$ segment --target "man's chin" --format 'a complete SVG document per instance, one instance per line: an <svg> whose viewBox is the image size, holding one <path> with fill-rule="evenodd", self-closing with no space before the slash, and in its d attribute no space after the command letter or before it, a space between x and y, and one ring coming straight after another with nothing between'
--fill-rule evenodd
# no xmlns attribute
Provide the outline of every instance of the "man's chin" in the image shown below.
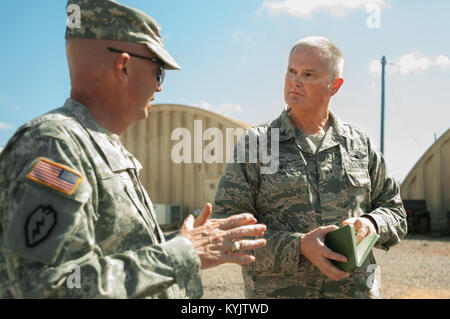
<svg viewBox="0 0 450 319"><path fill-rule="evenodd" d="M149 112L151 105L149 104L145 106L140 110L139 114L137 114L138 118L138 121L144 120L144 119L148 118L149 114Z"/></svg>
<svg viewBox="0 0 450 319"><path fill-rule="evenodd" d="M302 102L304 101L300 101L297 99L288 99L286 102L289 107L293 109L301 109L305 108L304 102L303 104Z"/></svg>
<svg viewBox="0 0 450 319"><path fill-rule="evenodd" d="M146 119L149 115L150 110L152 106L151 103L153 100L149 101L141 110L141 118L139 119L143 120L141 119Z"/></svg>
<svg viewBox="0 0 450 319"><path fill-rule="evenodd" d="M148 118L149 114L149 111L150 107L146 107L144 110L143 115L143 119L144 119Z"/></svg>

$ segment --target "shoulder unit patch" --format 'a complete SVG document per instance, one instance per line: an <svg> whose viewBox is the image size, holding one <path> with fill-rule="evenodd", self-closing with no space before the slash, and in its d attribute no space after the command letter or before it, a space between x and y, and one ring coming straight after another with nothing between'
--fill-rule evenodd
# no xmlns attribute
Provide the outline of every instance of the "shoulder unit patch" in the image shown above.
<svg viewBox="0 0 450 319"><path fill-rule="evenodd" d="M26 177L31 180L38 182L60 192L70 195L75 191L82 179L82 175L79 173L63 165L56 163L44 158L40 158L33 167Z"/></svg>
<svg viewBox="0 0 450 319"><path fill-rule="evenodd" d="M57 221L57 217L56 213L51 206L39 206L29 215L26 221L25 226L25 233L26 245L29 247L33 247L37 245L43 241L48 237L55 226Z"/></svg>

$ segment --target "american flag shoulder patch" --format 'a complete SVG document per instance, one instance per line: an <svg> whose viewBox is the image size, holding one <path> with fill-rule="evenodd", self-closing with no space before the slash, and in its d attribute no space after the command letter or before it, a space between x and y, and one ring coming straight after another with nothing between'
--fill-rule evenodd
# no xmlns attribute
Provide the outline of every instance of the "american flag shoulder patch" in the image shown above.
<svg viewBox="0 0 450 319"><path fill-rule="evenodd" d="M39 158L39 159L29 172L26 177L31 180L38 182L60 192L70 195L75 191L82 179L82 175L66 166L62 165L44 158Z"/></svg>

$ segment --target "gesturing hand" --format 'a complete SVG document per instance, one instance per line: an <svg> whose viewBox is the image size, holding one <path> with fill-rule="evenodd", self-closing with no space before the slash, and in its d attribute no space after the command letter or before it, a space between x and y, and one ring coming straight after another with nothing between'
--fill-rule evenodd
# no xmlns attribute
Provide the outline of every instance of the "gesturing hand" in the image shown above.
<svg viewBox="0 0 450 319"><path fill-rule="evenodd" d="M180 236L184 236L192 242L201 260L201 268L204 269L216 266L225 263L247 264L255 261L255 257L251 255L243 253L242 251L263 247L266 243L265 239L241 239L250 236L262 236L266 229L266 225L256 224L256 220L252 214L244 213L236 215L223 219L208 219L211 214L211 206L208 202L205 208L200 215L195 220L192 214L186 218L180 231ZM237 253L231 253L232 245L235 240L239 240L240 251Z"/></svg>

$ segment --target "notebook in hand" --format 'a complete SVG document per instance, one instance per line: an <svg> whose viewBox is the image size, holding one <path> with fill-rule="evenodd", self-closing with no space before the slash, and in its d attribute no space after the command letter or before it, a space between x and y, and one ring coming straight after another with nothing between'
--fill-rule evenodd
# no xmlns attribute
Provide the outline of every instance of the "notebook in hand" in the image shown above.
<svg viewBox="0 0 450 319"><path fill-rule="evenodd" d="M358 243L360 244L356 244L355 231L353 225L346 225L332 232L328 233L325 239L325 245L332 250L347 257L347 262L344 263L333 260L331 261L341 269L345 271L351 271L359 267L362 265L380 236L376 234L374 234L367 236Z"/></svg>

